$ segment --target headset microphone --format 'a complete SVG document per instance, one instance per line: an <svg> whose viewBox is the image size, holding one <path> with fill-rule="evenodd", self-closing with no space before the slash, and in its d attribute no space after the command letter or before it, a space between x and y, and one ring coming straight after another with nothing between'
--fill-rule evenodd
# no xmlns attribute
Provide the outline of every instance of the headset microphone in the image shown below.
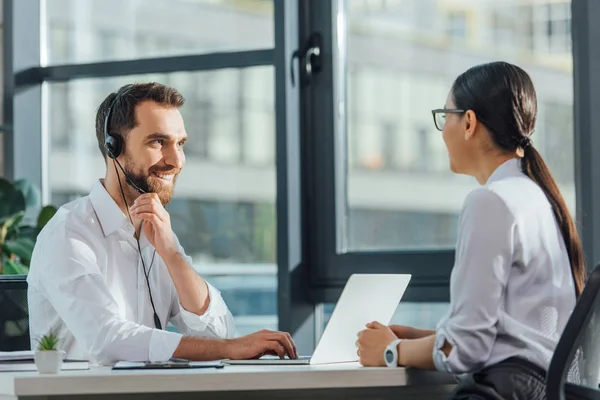
<svg viewBox="0 0 600 400"><path fill-rule="evenodd" d="M135 184L121 165L119 161L117 159L113 159L117 164L121 170L124 176L125 176L126 182L139 192L141 194L143 194L148 193Z"/></svg>

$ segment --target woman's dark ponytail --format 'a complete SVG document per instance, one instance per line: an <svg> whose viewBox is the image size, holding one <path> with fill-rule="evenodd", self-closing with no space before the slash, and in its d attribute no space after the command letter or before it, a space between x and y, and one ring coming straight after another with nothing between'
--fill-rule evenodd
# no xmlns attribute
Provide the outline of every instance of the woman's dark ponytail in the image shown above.
<svg viewBox="0 0 600 400"><path fill-rule="evenodd" d="M583 251L578 232L561 193L546 164L540 154L532 145L524 149L524 156L521 162L523 172L531 179L543 190L551 205L557 222L561 231L569 257L572 273L577 295L581 294L586 278L586 271Z"/></svg>

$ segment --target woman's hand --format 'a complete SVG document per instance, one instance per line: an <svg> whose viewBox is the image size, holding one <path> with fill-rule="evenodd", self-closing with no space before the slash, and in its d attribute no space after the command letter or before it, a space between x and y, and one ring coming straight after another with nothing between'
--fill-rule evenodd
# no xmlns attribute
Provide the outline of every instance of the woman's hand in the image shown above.
<svg viewBox="0 0 600 400"><path fill-rule="evenodd" d="M390 328L378 322L373 322L366 325L367 329L358 333L357 347L361 365L366 366L385 366L384 353L387 346L396 339L396 336Z"/></svg>
<svg viewBox="0 0 600 400"><path fill-rule="evenodd" d="M389 327L398 339L417 339L435 334L435 330L425 330L403 325L390 325Z"/></svg>

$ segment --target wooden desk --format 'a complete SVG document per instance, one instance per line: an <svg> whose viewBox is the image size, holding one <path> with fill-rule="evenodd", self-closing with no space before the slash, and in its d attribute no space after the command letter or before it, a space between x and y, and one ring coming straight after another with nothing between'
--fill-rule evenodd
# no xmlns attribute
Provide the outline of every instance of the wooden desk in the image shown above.
<svg viewBox="0 0 600 400"><path fill-rule="evenodd" d="M41 375L36 372L0 373L0 400L28 399L33 400L88 400L109 399L113 400L134 399L176 399L180 400L197 399L221 400L239 398L244 400L267 399L353 399L357 398L368 399L400 398L405 399L446 399L456 383L452 376L437 372L382 368L364 368L355 363L319 366L227 366L223 369L157 370L112 371L109 367L94 367L87 371L64 371L56 375Z"/></svg>

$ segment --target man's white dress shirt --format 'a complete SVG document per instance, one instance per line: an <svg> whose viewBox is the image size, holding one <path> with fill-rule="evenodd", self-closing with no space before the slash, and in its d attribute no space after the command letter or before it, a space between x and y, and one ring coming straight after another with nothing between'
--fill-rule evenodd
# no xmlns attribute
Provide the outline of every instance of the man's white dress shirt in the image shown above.
<svg viewBox="0 0 600 400"><path fill-rule="evenodd" d="M541 188L521 171L520 159L512 159L499 166L484 185L470 193L466 200L460 217L455 262L450 281L450 311L437 326L433 359L437 369L457 374L472 372L514 356L521 357L547 369L558 340L575 305L576 295L568 256L563 238L549 202ZM446 339L453 347L448 357L441 350Z"/></svg>
<svg viewBox="0 0 600 400"><path fill-rule="evenodd" d="M210 305L204 315L193 314L182 307L176 289L165 264L157 253L150 265L155 250L142 232L140 243L145 264L149 272L149 280L156 311L164 328L171 321L181 333L155 329L152 307L132 225L105 189L99 180L87 196L62 206L40 233L33 253L28 278L28 294L31 343L35 347L37 338L51 330L61 338L60 347L67 352L67 358L86 359L102 364L110 364L119 360L136 361L163 361L171 358L183 335L216 338L232 337L234 333L233 319L219 292L209 284ZM186 256L174 233L181 253L191 266L191 258Z"/></svg>

